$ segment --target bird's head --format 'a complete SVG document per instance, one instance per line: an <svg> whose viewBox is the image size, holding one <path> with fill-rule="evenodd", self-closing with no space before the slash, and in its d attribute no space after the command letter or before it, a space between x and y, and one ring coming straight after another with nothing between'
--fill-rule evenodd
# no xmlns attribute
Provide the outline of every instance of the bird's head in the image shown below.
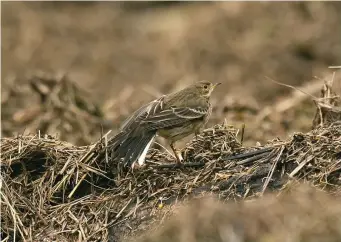
<svg viewBox="0 0 341 242"><path fill-rule="evenodd" d="M195 86L201 95L206 97L210 97L211 94L216 87L222 83L216 83L214 84L210 82L206 81L201 81L197 83L196 82Z"/></svg>

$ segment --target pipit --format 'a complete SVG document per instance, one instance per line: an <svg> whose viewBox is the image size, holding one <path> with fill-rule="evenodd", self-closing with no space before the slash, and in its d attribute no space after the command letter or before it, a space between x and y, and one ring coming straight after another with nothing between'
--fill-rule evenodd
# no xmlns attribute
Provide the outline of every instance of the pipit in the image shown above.
<svg viewBox="0 0 341 242"><path fill-rule="evenodd" d="M213 84L207 81L201 81L185 88L177 92L165 95L143 106L134 112L123 124L119 133L110 140L108 147L112 152L112 159L123 159L124 165L133 165L137 161L140 166L144 164L147 153L157 134L170 142L170 146L174 153L177 163L181 165L182 157L178 153L175 147L175 142L194 133L196 136L207 122L211 114L212 110L210 99L212 92L219 83Z"/></svg>

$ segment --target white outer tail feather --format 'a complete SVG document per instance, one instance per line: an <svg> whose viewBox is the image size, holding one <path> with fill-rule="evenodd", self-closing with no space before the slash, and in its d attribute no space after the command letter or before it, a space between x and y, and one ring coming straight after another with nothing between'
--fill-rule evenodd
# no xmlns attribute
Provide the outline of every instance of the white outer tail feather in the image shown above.
<svg viewBox="0 0 341 242"><path fill-rule="evenodd" d="M145 158L150 147L153 142L156 135L154 135L150 140L146 146L144 150L138 159L138 163L141 167L145 162Z"/></svg>

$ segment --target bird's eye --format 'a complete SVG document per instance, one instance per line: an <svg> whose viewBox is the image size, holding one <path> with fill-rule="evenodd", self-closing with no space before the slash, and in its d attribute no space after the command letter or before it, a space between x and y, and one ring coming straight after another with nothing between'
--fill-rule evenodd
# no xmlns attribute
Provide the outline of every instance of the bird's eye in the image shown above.
<svg viewBox="0 0 341 242"><path fill-rule="evenodd" d="M208 85L204 85L203 88L206 89L208 88Z"/></svg>

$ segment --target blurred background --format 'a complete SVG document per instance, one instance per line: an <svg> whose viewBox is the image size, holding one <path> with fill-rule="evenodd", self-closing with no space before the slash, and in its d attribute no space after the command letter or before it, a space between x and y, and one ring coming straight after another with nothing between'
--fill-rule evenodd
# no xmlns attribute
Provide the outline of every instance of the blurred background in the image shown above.
<svg viewBox="0 0 341 242"><path fill-rule="evenodd" d="M213 96L214 112L208 127L224 121L238 128L245 124L244 142L251 145L277 137L284 138L294 131L309 131L316 109L309 95L303 96L291 89L272 82L269 78L279 82L289 84L318 96L324 79L330 79L333 72L328 66L341 65L341 2L335 2L99 2L1 2L2 28L1 100L2 108L2 136L10 136L20 133L41 131L81 146L94 141L111 129L115 133L119 124L133 111L142 104L163 94L178 90L195 81L204 80L223 83Z"/></svg>

